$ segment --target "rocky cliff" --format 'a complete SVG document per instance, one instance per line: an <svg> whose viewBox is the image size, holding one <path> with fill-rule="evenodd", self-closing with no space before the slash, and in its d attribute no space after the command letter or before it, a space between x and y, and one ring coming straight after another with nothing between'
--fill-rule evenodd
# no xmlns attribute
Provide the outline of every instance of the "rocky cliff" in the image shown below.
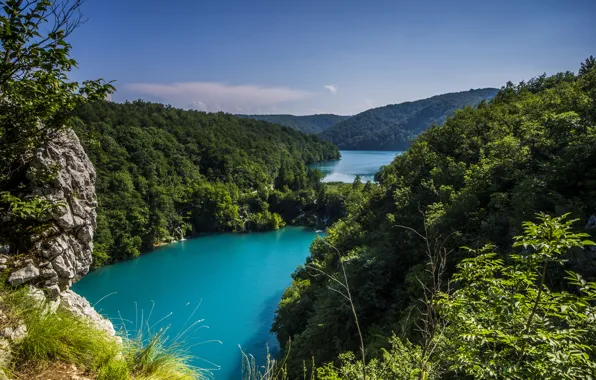
<svg viewBox="0 0 596 380"><path fill-rule="evenodd" d="M43 231L30 235L28 242L11 242L8 246L2 247L4 252L0 256L0 270L8 272L7 281L13 286L30 285L32 294L42 302L48 301L57 306L60 305L74 314L86 317L100 328L114 334L112 323L101 317L84 298L69 290L70 286L88 272L92 262L93 236L96 225L96 214L97 200L95 190L95 171L78 138L72 130L66 130L37 150L28 165L26 174L32 185L27 192L19 195L22 199L41 198L59 206L52 212L47 213L38 221L43 223ZM25 253L16 254L15 247L24 246L33 247ZM43 175L47 177L50 172L49 180L38 181L37 176Z"/></svg>
<svg viewBox="0 0 596 380"><path fill-rule="evenodd" d="M67 130L37 150L27 170L27 178L34 184L38 182L35 177L43 173L54 173L49 181L45 181L21 197L25 199L35 197L48 200L60 206L53 212L48 214L40 221L44 223L44 232L31 235L32 250L29 258L11 261L11 256L4 255L0 260L4 266L14 269L7 280L13 287L28 283L48 290L50 294L56 295L68 289L70 285L88 272L92 262L93 236L96 224L95 170L83 149L75 133L71 130Z"/></svg>

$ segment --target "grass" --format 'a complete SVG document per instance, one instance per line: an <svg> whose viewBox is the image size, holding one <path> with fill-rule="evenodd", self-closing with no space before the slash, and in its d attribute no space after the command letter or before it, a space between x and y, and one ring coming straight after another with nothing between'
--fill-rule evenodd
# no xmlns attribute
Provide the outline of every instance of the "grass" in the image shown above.
<svg viewBox="0 0 596 380"><path fill-rule="evenodd" d="M189 359L177 345L167 343L167 329L151 336L140 336L135 339L124 339L122 344L115 338L85 321L60 308L54 313L48 311L48 305L43 305L26 294L26 289L13 289L6 285L0 285L0 308L7 316L7 321L0 325L0 329L22 320L26 324L28 333L22 341L15 344L12 349L13 355L6 372L16 378L29 378L30 374L40 372L52 365L58 363L73 365L98 380L184 380L203 379L202 374L187 363Z"/></svg>

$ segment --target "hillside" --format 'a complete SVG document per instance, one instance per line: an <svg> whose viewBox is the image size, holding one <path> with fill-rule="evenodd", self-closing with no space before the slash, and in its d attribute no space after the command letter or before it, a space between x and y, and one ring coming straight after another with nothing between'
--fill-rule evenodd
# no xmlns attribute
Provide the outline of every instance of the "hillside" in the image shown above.
<svg viewBox="0 0 596 380"><path fill-rule="evenodd" d="M236 116L266 121L290 127L302 132L312 134L321 133L334 125L350 118L350 116L343 116L331 114L320 114L299 116L284 114L277 115L238 115Z"/></svg>
<svg viewBox="0 0 596 380"><path fill-rule="evenodd" d="M592 250L568 249L593 244L588 241L558 243L559 239L576 239L584 235L571 235L570 230L595 234L593 216L596 209L596 71L593 59L582 66L579 76L567 71L551 77L542 76L516 85L509 83L490 101L463 111L421 134L404 154L397 157L377 175L379 187L361 186L360 197L353 197L349 215L332 226L324 239L314 243L304 267L298 269L278 308L273 329L282 345L291 340L290 369L299 375L304 361L343 363L340 373L357 373L362 363L354 363L354 355L338 360L339 353L350 351L360 360L360 340L353 313L357 313L369 362L373 358L398 361L390 370L439 370L437 375L420 378L570 378L585 378L586 369L593 371L594 353L584 355L586 363L563 360L566 366L558 366L556 359L569 342L564 334L572 326L583 326L581 320L594 308L574 314L555 314L568 306L544 306L574 299L572 295L555 295L557 291L570 291L585 282L573 280L565 270L574 270L592 282L596 276ZM539 212L555 215L570 213L569 219L578 218L575 223L539 216L539 226L521 223L536 220ZM593 334L571 337L587 347L594 346ZM353 309L340 283L344 283L344 273L349 281ZM442 277L441 291L450 292L445 285L452 279L452 294L433 295ZM525 242L512 250L513 236L525 234ZM582 290L588 298L578 310L595 303L589 290ZM567 364L583 375L562 376L558 371L568 371ZM490 95L494 90L477 90L472 99ZM550 301L538 302L544 285ZM476 256L460 265L458 277L451 277L457 264ZM439 96L422 103L442 103ZM440 298L443 309L434 309L436 300ZM380 348L392 348L391 353L381 354ZM388 343L393 333L402 338ZM512 251L509 261L498 261ZM376 377L369 378L411 378L407 376ZM547 255L554 246L557 257ZM484 250L479 249L488 243L495 244ZM536 273L543 273L539 286ZM414 102L402 107L415 108Z"/></svg>
<svg viewBox="0 0 596 380"><path fill-rule="evenodd" d="M79 110L73 124L97 172L97 191L99 200L97 233L95 237L94 266L114 259L138 256L141 250L194 233L209 231L242 231L276 229L285 224L283 209L290 207L300 213L299 198L293 198L292 194L314 194L314 189L319 187L319 173L307 168L305 164L340 157L337 148L313 135L306 135L291 128L222 113L211 114L194 111L187 111L159 104L137 101L123 104L97 102Z"/></svg>
<svg viewBox="0 0 596 380"><path fill-rule="evenodd" d="M381 107L368 110L354 116L331 127L320 134L322 138L335 144L341 149L356 150L406 150L410 144L411 140L433 124L441 124L458 109L479 104L483 100L491 99L499 90L492 88L486 88L439 95L426 99Z"/></svg>

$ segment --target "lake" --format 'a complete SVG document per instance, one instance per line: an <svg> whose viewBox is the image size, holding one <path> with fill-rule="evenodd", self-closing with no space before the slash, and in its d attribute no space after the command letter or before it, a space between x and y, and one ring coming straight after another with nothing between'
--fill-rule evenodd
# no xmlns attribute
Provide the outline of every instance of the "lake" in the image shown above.
<svg viewBox="0 0 596 380"><path fill-rule="evenodd" d="M374 181L374 176L381 166L390 164L396 156L402 153L394 151L370 151L340 150L342 156L341 160L327 161L311 164L308 167L320 169L325 175L324 182L343 182L352 183L357 175L361 177L363 182L370 181Z"/></svg>
<svg viewBox="0 0 596 380"><path fill-rule="evenodd" d="M73 286L73 290L86 297L99 312L109 317L118 329L124 327L129 333L135 331L143 320L148 320L153 330L170 325L169 336L173 338L195 321L203 320L181 338L190 348L190 353L196 357L192 364L203 369L212 369L215 380L241 379L241 354L238 344L246 352L254 355L259 363L264 363L267 345L274 356L281 350L270 329L275 310L284 290L291 282L291 273L309 256L309 246L318 234L310 228L287 227L277 231L245 234L214 234L179 242L159 248L138 258L104 267L90 273Z"/></svg>

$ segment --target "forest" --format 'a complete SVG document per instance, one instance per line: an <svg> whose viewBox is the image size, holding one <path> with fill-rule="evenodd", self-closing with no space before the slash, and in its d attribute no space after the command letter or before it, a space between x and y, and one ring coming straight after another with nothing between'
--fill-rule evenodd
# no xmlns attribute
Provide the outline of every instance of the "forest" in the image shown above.
<svg viewBox="0 0 596 380"><path fill-rule="evenodd" d="M440 126L435 125L416 138L408 150L377 174L378 186L355 184L361 195L352 197L346 217L334 224L324 238L314 241L309 259L296 272L277 309L273 330L286 350L290 379L300 375L313 361L320 379L503 379L564 379L593 378L596 365L595 299L596 273L594 244L596 203L596 67L594 57L583 62L578 73L566 72L550 76L543 75L519 84L507 83L492 100L456 112Z"/></svg>
<svg viewBox="0 0 596 380"><path fill-rule="evenodd" d="M343 116L332 114L320 114L299 116L284 114L274 114L270 115L236 115L242 117L265 121L290 127L302 132L312 134L320 133L337 124L342 121L349 119L351 116Z"/></svg>
<svg viewBox="0 0 596 380"><path fill-rule="evenodd" d="M222 113L211 114L183 110L158 104L138 101L121 104L99 101L78 109L72 123L97 171L98 225L95 238L94 265L99 266L117 259L136 257L144 250L193 234L216 231L253 231L277 229L287 223L299 224L316 223L315 199L321 195L320 172L307 168L307 163L340 158L336 146L312 135L307 135L290 128Z"/></svg>
<svg viewBox="0 0 596 380"><path fill-rule="evenodd" d="M385 106L365 111L333 126L320 133L321 137L336 144L340 149L353 150L395 150L402 151L407 149L414 138L433 124L441 124L457 110L469 106L474 106L484 100L490 99L497 93L498 89L486 88L439 95L426 99Z"/></svg>

